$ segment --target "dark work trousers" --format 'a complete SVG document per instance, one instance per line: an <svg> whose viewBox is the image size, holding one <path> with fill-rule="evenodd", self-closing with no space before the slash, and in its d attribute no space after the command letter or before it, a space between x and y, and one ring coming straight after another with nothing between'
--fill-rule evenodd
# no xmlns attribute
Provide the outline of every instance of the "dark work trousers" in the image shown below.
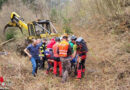
<svg viewBox="0 0 130 90"><path fill-rule="evenodd" d="M71 69L71 62L69 62L73 59L70 57L61 58L63 57L60 58L62 65L62 80L63 82L67 81L68 75L70 73Z"/></svg>
<svg viewBox="0 0 130 90"><path fill-rule="evenodd" d="M48 62L48 66L47 71L49 72L54 65L54 63L49 61Z"/></svg>
<svg viewBox="0 0 130 90"><path fill-rule="evenodd" d="M83 69L81 70L85 69L85 59L84 59L80 61L78 69Z"/></svg>
<svg viewBox="0 0 130 90"><path fill-rule="evenodd" d="M81 78L85 72L85 67L86 55L82 55L81 57L80 55L80 62L78 64L77 77L78 79L82 79Z"/></svg>
<svg viewBox="0 0 130 90"><path fill-rule="evenodd" d="M42 57L42 60L40 60L40 69L44 69L45 67L45 65L46 57Z"/></svg>

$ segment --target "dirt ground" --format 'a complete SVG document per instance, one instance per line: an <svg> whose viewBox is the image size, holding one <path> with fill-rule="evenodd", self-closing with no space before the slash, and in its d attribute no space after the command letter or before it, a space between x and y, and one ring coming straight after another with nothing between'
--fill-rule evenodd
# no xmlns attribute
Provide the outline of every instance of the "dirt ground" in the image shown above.
<svg viewBox="0 0 130 90"><path fill-rule="evenodd" d="M31 75L31 63L27 57L21 57L16 54L16 52L10 52L10 55L6 56L0 56L0 64L1 72L4 78L6 85L6 87L10 89L11 90L129 90L130 88L130 54L125 52L121 49L123 44L124 44L123 40L119 41L116 35L107 34L107 35L100 31L95 32L94 30L86 30L82 28L75 28L79 30L75 30L78 32L73 32L78 36L82 36L86 41L89 49L88 56L86 62L86 70L85 77L80 80L76 80L76 77L72 77L71 75L66 83L61 83L61 77L56 77L52 74L46 75L46 70L39 70L36 78Z"/></svg>

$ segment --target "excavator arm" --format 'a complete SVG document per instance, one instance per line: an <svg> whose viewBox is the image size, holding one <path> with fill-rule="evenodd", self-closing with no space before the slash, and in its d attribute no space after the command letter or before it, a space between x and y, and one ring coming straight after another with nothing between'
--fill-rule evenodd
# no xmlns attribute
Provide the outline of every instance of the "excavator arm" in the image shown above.
<svg viewBox="0 0 130 90"><path fill-rule="evenodd" d="M23 33L23 32L22 28L26 28L24 29L28 30L28 26L27 25L24 21L17 13L13 12L12 11L10 19L12 20L7 24L5 26L3 32L5 33L8 27L18 27L22 33Z"/></svg>
<svg viewBox="0 0 130 90"><path fill-rule="evenodd" d="M17 25L17 24L10 22L9 23L5 25L3 32L5 33L8 27L18 27L20 30L23 35L23 33L22 28Z"/></svg>

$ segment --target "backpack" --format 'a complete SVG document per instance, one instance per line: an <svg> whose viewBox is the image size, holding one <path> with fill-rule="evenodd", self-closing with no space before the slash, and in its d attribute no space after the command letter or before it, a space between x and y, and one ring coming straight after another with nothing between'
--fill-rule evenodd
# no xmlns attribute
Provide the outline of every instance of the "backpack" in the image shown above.
<svg viewBox="0 0 130 90"><path fill-rule="evenodd" d="M76 42L76 43L78 47L77 49L83 52L88 52L88 48L86 44L86 43L82 37L81 37L77 39Z"/></svg>

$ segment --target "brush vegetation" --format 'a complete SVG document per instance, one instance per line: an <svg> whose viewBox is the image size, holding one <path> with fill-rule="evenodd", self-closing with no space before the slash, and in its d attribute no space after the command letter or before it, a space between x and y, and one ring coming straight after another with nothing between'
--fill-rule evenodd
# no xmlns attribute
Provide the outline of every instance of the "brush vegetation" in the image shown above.
<svg viewBox="0 0 130 90"><path fill-rule="evenodd" d="M3 28L7 24L9 20L10 14L13 11L17 12L19 15L25 19L25 23L39 19L48 19L56 23L54 23L56 27L60 33L66 32L70 34L74 33L74 35L83 37L87 43L89 49L88 56L86 62L86 74L84 78L79 81L75 81L75 77L70 76L68 81L64 84L61 83L61 77L55 77L52 74L48 75L45 74L46 70L42 70L38 71L38 76L35 78L31 76L31 63L27 57L23 57L18 55L16 51L16 45L22 43L27 33L24 29L24 36L19 32L15 36L16 40L7 44L1 48L3 48L8 51L11 52L9 56L0 56L0 62L1 74L3 75L8 88L16 90L74 90L130 90L130 84L129 86L130 79L130 65L129 67L130 59L130 4L130 0L10 0L3 2L5 0L0 0L0 4L1 8L0 13L0 25L1 23L0 30L0 42L4 42L5 38L2 33ZM8 35L8 39L13 37Z"/></svg>

